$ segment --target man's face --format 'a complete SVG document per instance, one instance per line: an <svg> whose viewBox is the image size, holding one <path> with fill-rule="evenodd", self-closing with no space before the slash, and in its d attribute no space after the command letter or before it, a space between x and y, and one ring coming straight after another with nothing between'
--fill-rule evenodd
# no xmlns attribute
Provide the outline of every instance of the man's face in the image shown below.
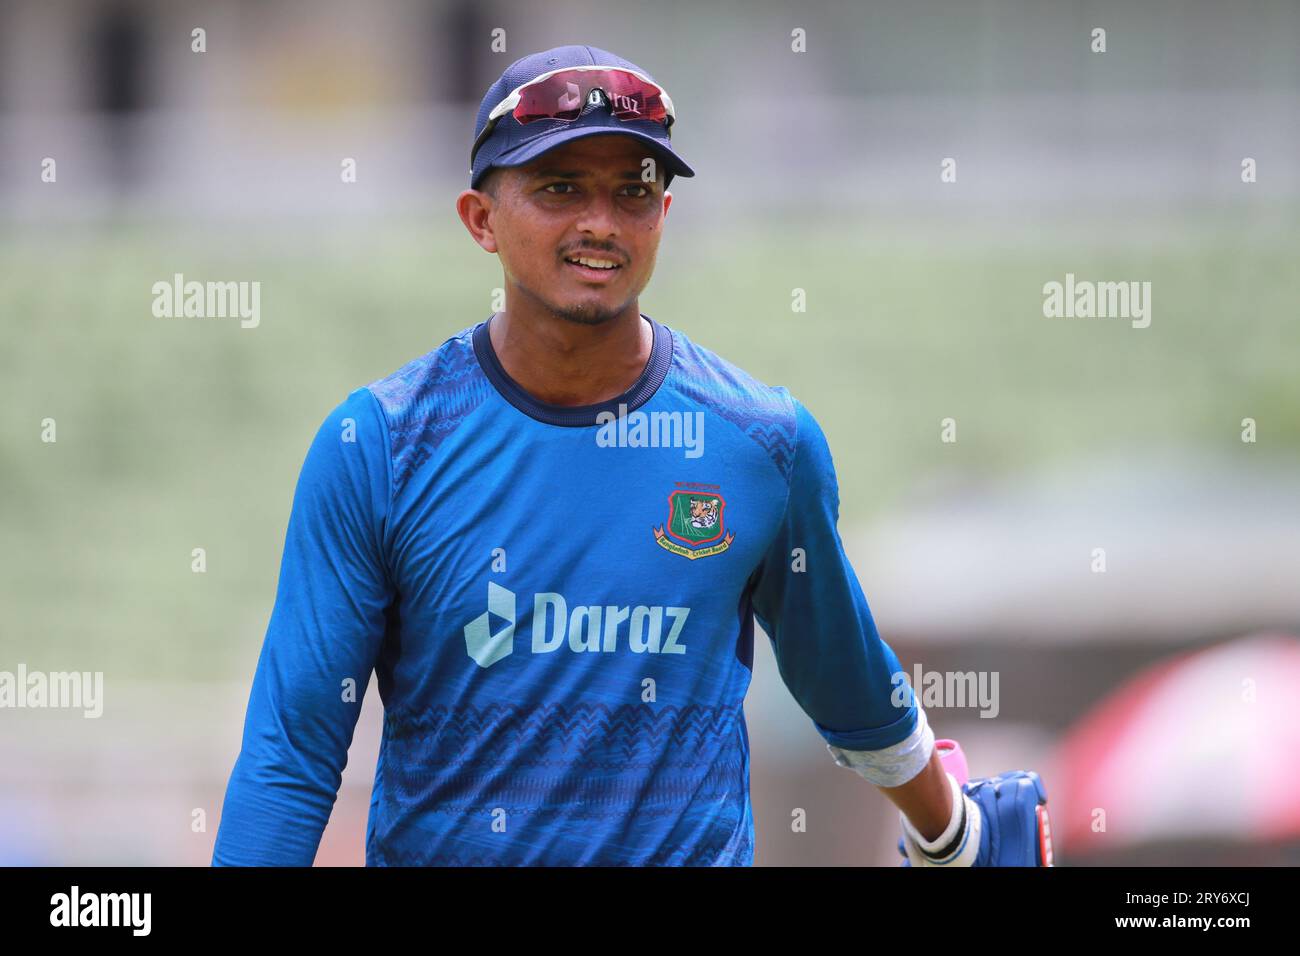
<svg viewBox="0 0 1300 956"><path fill-rule="evenodd" d="M596 325L619 316L635 302L652 275L662 227L672 197L663 189L663 171L656 159L656 180L643 181L643 161L654 154L641 142L624 134L599 134L556 147L526 166L494 171L497 189L487 218L508 282L551 312L575 323ZM597 261L594 267L575 263L579 257Z"/></svg>

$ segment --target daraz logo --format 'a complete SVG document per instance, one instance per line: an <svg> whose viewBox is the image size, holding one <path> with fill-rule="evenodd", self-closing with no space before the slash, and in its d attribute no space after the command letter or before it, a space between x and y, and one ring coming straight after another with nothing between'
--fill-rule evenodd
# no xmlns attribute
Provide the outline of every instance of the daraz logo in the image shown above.
<svg viewBox="0 0 1300 956"><path fill-rule="evenodd" d="M621 643L633 653L685 654L686 648L678 640L691 609L679 607L577 605L570 612L565 598L556 592L535 594L532 618L531 651L536 654L556 651L566 644L575 653L616 653ZM484 669L513 653L516 624L516 594L490 581L488 587L488 610L463 628L468 656ZM669 632L664 636L665 616L669 619Z"/></svg>

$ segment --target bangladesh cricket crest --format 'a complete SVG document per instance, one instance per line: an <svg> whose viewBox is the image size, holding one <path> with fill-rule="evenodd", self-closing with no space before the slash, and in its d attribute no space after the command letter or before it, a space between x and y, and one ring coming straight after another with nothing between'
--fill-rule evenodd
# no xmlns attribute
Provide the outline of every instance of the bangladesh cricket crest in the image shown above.
<svg viewBox="0 0 1300 956"><path fill-rule="evenodd" d="M734 533L727 531L725 525L726 503L716 486L680 483L685 488L671 492L668 497L668 519L664 526L653 528L656 543L664 549L692 560L722 553L729 548L734 538Z"/></svg>

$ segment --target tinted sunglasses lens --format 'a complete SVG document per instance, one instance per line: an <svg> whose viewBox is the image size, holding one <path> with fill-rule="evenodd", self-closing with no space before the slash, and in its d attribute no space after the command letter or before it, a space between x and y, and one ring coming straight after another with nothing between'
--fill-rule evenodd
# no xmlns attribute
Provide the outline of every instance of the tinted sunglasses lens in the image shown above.
<svg viewBox="0 0 1300 956"><path fill-rule="evenodd" d="M648 120L662 122L668 116L661 97L662 91L656 86L627 73L611 71L603 76L601 86L610 98L613 114L621 120Z"/></svg>
<svg viewBox="0 0 1300 956"><path fill-rule="evenodd" d="M580 115L588 90L575 80L576 74L556 74L532 85L521 91L520 100L513 113L515 119L522 124L544 119L574 120Z"/></svg>
<svg viewBox="0 0 1300 956"><path fill-rule="evenodd" d="M622 120L639 119L662 121L668 116L658 87L622 71L592 71L560 72L521 90L520 101L513 113L515 119L522 124L544 119L571 121L579 117L591 90L598 88L604 90L611 102L613 114Z"/></svg>

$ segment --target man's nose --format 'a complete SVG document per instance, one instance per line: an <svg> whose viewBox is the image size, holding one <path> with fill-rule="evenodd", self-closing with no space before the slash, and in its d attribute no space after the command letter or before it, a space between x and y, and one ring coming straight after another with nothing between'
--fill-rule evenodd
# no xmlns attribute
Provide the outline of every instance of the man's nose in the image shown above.
<svg viewBox="0 0 1300 956"><path fill-rule="evenodd" d="M591 198L584 205L576 227L596 237L608 237L616 235L618 230L614 198L602 192L592 194Z"/></svg>

